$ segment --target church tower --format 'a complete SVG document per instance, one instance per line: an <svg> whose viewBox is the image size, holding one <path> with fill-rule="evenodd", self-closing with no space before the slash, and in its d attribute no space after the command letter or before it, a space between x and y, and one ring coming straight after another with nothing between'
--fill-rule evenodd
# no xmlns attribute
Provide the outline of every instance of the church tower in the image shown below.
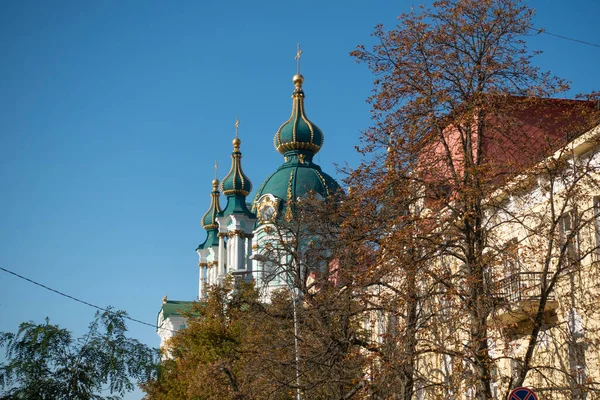
<svg viewBox="0 0 600 400"><path fill-rule="evenodd" d="M196 250L199 256L199 266L200 270L199 285L199 299L203 299L206 295L206 291L209 286L217 283L217 273L219 254L219 249L218 226L217 217L221 212L220 201L220 193L218 189L219 181L215 178L212 182L211 203L209 208L202 218L202 225L207 232L206 240L198 246Z"/></svg>
<svg viewBox="0 0 600 400"><path fill-rule="evenodd" d="M265 180L256 193L253 204L253 209L257 214L257 222L254 234L254 242L253 246L257 251L253 258L255 264L253 268L257 273L256 279L259 286L266 286L268 293L277 288L285 288L285 282L281 276L274 276L263 254L266 246L274 239L270 234L275 221L284 220L288 222L294 220L293 202L309 195L324 199L341 189L338 183L330 176L322 171L321 167L314 163L314 156L321 148L324 142L324 136L320 128L307 118L304 105L305 94L303 90L304 77L298 73L292 78L295 88L292 94L292 109L291 116L280 126L275 135L273 144L276 150L283 155L284 161L274 173Z"/></svg>
<svg viewBox="0 0 600 400"><path fill-rule="evenodd" d="M227 199L227 206L216 216L219 227L218 237L219 241L218 256L218 281L222 282L227 274L240 275L245 275L251 272L250 257L252 253L252 246L253 228L257 217L247 208L246 199L252 189L252 183L243 171L241 162L242 156L240 149L241 141L238 136L239 119L236 123L236 136L233 141L232 164L229 172L222 182L222 190Z"/></svg>

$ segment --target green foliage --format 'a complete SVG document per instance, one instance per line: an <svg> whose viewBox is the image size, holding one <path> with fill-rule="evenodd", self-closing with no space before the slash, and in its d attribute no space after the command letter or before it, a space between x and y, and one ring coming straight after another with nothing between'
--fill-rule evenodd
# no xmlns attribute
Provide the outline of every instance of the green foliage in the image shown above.
<svg viewBox="0 0 600 400"><path fill-rule="evenodd" d="M258 321L256 317L258 310L261 306L258 301L258 293L251 284L242 283L235 285L230 282L221 287L214 287L209 293L205 302L196 303L188 318L188 327L174 336L169 343L169 358L162 363L157 377L144 384L143 388L149 399L222 399L237 398L246 383L241 369L251 364L253 353L244 351L245 338L252 337Z"/></svg>
<svg viewBox="0 0 600 400"><path fill-rule="evenodd" d="M135 389L131 379L146 381L154 375L158 361L157 352L136 340L126 337L127 328L124 319L126 313L122 311L110 311L98 312L86 335L74 341L70 332L50 323L48 317L43 325L30 322L22 322L17 333L0 333L0 346L5 348L7 363L0 364L0 377L1 399L119 399L126 392ZM111 395L107 396L99 394L107 388Z"/></svg>

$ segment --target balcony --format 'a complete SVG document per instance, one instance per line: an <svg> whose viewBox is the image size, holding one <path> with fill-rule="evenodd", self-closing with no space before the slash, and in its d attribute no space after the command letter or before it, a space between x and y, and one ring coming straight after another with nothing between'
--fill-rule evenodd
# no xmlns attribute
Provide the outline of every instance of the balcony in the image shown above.
<svg viewBox="0 0 600 400"><path fill-rule="evenodd" d="M541 283L545 273L547 277L549 273L537 272L519 272L498 281L494 286L493 296L498 307L493 317L505 325L519 322L527 319L533 316L538 310L541 298L540 293ZM550 296L546 302L544 312L551 311L557 309L559 305L554 296Z"/></svg>

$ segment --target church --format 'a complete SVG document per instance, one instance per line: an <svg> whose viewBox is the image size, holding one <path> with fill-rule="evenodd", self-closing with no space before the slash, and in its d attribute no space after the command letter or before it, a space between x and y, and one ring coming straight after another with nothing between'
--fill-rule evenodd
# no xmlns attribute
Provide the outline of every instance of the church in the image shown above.
<svg viewBox="0 0 600 400"><path fill-rule="evenodd" d="M239 121L236 121L236 136L232 141L231 168L220 183L217 178L212 181L211 202L209 209L202 218L202 225L206 231L206 240L196 248L199 258L199 292L198 299L203 300L210 286L220 284L228 275L254 281L265 294L265 301L273 290L286 287L285 278L264 272L268 270L261 253L272 239L270 235L275 220L282 218L289 222L294 218L290 203L309 195L324 199L340 189L340 185L314 162L314 156L323 146L324 136L319 127L308 119L305 112L303 84L304 78L299 72L293 76L292 110L291 115L276 131L273 142L274 147L283 157L283 163L261 184L252 200L248 199L253 187L251 180L243 171L241 146L242 142L238 136ZM177 331L185 328L186 320L182 313L191 306L192 301L172 301L165 297L157 321L157 331L161 339L161 347ZM221 192L225 197L225 207L221 208Z"/></svg>

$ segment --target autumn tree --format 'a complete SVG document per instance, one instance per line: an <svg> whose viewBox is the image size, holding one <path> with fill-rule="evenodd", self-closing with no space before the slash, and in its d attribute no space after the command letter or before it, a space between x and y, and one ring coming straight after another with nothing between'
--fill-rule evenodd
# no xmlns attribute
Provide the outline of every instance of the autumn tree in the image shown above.
<svg viewBox="0 0 600 400"><path fill-rule="evenodd" d="M346 213L345 195L341 192L332 194L325 200L312 194L287 203L293 217L276 221L268 227L269 234L265 248L260 251L261 265L265 270L265 281L279 282L281 291L289 293L293 304L295 335L298 340L297 357L298 377L297 384L306 398L354 398L366 385L367 373L363 349L366 343L361 323L365 308L357 294L357 281L353 273L361 262L362 253L358 252L355 244L343 239L342 226Z"/></svg>
<svg viewBox="0 0 600 400"><path fill-rule="evenodd" d="M0 333L0 344L6 350L6 363L0 364L0 387L2 391L1 399L120 399L125 393L134 389L134 380L147 381L155 372L158 361L158 351L149 348L138 341L126 336L125 312L109 310L98 314L83 337L76 340L69 331L51 323L47 319L42 325L27 321L21 324L17 333ZM107 390L111 395L105 396Z"/></svg>
<svg viewBox="0 0 600 400"><path fill-rule="evenodd" d="M362 151L370 157L350 178L356 202L364 205L354 215L360 222L362 209L371 209L378 228L387 217L385 228L374 232L372 225L365 230L373 234L371 248L378 261L370 275L380 279L367 284L382 287L379 304L397 304L396 313L391 307L384 313L396 317L396 343L404 349L396 375L402 397L407 399L426 389L434 397L450 397L462 394L478 399L495 398L499 390L521 385L534 373L547 379L543 385L559 387L554 370L561 370L559 381L574 381L574 367L534 364L540 333L560 311L547 308L568 274L598 247L592 241L574 251L574 242L594 225L593 187L597 187L597 160L564 146L587 133L587 149L594 148L597 140L591 130L598 121L593 102L550 99L568 89L567 83L540 70L531 63L536 53L528 50L524 39L533 31L531 10L517 0L451 0L435 2L431 8L423 7L399 16L397 28L387 31L379 25L373 35L379 41L371 50L361 45L352 54L358 62L366 63L377 77L371 102L374 125L364 133ZM533 307L514 328L497 321L502 312L516 313L501 292L508 284L502 278L524 279L525 271L507 271L509 252L515 250L527 258L527 268L538 281L528 283L536 290ZM526 351L499 350L500 343L509 343L517 337L525 343ZM507 359L512 360L511 373L505 368ZM368 181L369 174L381 178Z"/></svg>
<svg viewBox="0 0 600 400"><path fill-rule="evenodd" d="M243 276L232 277L225 285L211 288L205 301L199 302L189 316L187 328L176 334L168 345L170 358L164 361L158 377L144 386L148 399L185 398L228 399L355 398L367 384L363 357L360 350L364 344L359 320L365 309L354 296L353 283L340 268L352 259L338 245L340 214L331 212L338 202L331 199L331 204L310 196L288 205L293 211L294 218L275 221L268 227L264 248L255 256L261 277L260 283L246 282ZM267 282L276 287L266 295L264 286Z"/></svg>

